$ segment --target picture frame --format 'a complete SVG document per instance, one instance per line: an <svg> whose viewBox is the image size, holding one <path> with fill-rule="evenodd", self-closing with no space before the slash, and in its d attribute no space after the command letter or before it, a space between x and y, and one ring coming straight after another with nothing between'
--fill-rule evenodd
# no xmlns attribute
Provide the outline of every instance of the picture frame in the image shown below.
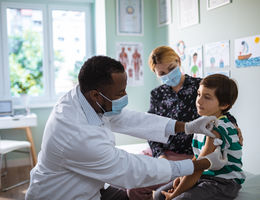
<svg viewBox="0 0 260 200"><path fill-rule="evenodd" d="M144 32L143 23L143 0L134 0L128 1L130 0L116 0L116 5L117 31L117 35L120 35L143 36Z"/></svg>
<svg viewBox="0 0 260 200"><path fill-rule="evenodd" d="M171 24L172 12L171 4L171 0L157 0L157 19L158 27L160 27L166 25Z"/></svg>
<svg viewBox="0 0 260 200"><path fill-rule="evenodd" d="M199 24L199 1L197 0L179 0L178 3L178 8L179 24L179 28L185 28L194 25Z"/></svg>
<svg viewBox="0 0 260 200"><path fill-rule="evenodd" d="M231 3L233 2L230 0L207 0L207 10L211 10Z"/></svg>

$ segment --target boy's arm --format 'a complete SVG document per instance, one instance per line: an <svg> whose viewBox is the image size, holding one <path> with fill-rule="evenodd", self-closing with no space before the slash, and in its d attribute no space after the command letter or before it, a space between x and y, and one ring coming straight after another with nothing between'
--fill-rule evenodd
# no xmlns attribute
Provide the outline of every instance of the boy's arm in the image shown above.
<svg viewBox="0 0 260 200"><path fill-rule="evenodd" d="M182 193L193 187L196 183L200 177L203 172L203 170L195 172L191 175L187 176L184 176L177 187L170 196L171 198L169 199L176 197ZM200 157L205 156L213 152L216 148L213 143L215 139L208 137L206 139L205 145L202 150L199 156ZM220 138L220 135L215 131L213 131L217 138Z"/></svg>
<svg viewBox="0 0 260 200"><path fill-rule="evenodd" d="M228 112L225 114L229 120L230 122L231 120L231 122L236 128L238 133L239 141L240 145L243 146L243 136L241 131L239 127L238 126L237 121L233 115L232 115Z"/></svg>

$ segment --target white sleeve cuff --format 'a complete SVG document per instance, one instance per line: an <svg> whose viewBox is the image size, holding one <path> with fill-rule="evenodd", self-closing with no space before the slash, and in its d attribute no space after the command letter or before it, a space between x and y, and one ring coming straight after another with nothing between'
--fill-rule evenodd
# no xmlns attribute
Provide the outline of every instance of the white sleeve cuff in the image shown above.
<svg viewBox="0 0 260 200"><path fill-rule="evenodd" d="M176 120L171 119L171 121L170 119L166 126L165 131L165 137L169 137L171 135L175 135L175 128Z"/></svg>
<svg viewBox="0 0 260 200"><path fill-rule="evenodd" d="M175 161L169 161L171 166L172 171L172 175L171 180L175 179L176 177L189 175L193 174L194 170L194 166L192 160L190 159L185 159L187 160Z"/></svg>

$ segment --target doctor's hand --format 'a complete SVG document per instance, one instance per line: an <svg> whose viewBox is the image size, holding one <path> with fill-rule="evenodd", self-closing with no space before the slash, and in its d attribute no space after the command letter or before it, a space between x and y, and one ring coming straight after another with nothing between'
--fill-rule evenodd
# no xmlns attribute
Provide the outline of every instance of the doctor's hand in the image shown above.
<svg viewBox="0 0 260 200"><path fill-rule="evenodd" d="M215 151L205 156L199 158L198 160L200 160L204 158L208 159L210 163L210 167L207 169L212 170L218 170L222 168L226 165L228 161L227 157L227 153L225 150L223 154L221 152L221 148L219 145L215 150Z"/></svg>
<svg viewBox="0 0 260 200"><path fill-rule="evenodd" d="M199 134L203 134L210 137L215 138L216 136L211 132L213 128L214 125L217 126L217 122L218 122L217 118L214 116L203 116L199 118L190 122L185 123L185 133L188 134L192 134L196 133Z"/></svg>

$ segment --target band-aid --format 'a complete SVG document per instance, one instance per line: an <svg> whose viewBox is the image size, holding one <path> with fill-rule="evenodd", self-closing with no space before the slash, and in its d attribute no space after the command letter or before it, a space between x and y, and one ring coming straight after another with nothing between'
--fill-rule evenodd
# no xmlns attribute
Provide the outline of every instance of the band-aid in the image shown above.
<svg viewBox="0 0 260 200"><path fill-rule="evenodd" d="M217 138L215 138L213 144L215 145L213 146L218 146L222 145L223 141L221 139Z"/></svg>

